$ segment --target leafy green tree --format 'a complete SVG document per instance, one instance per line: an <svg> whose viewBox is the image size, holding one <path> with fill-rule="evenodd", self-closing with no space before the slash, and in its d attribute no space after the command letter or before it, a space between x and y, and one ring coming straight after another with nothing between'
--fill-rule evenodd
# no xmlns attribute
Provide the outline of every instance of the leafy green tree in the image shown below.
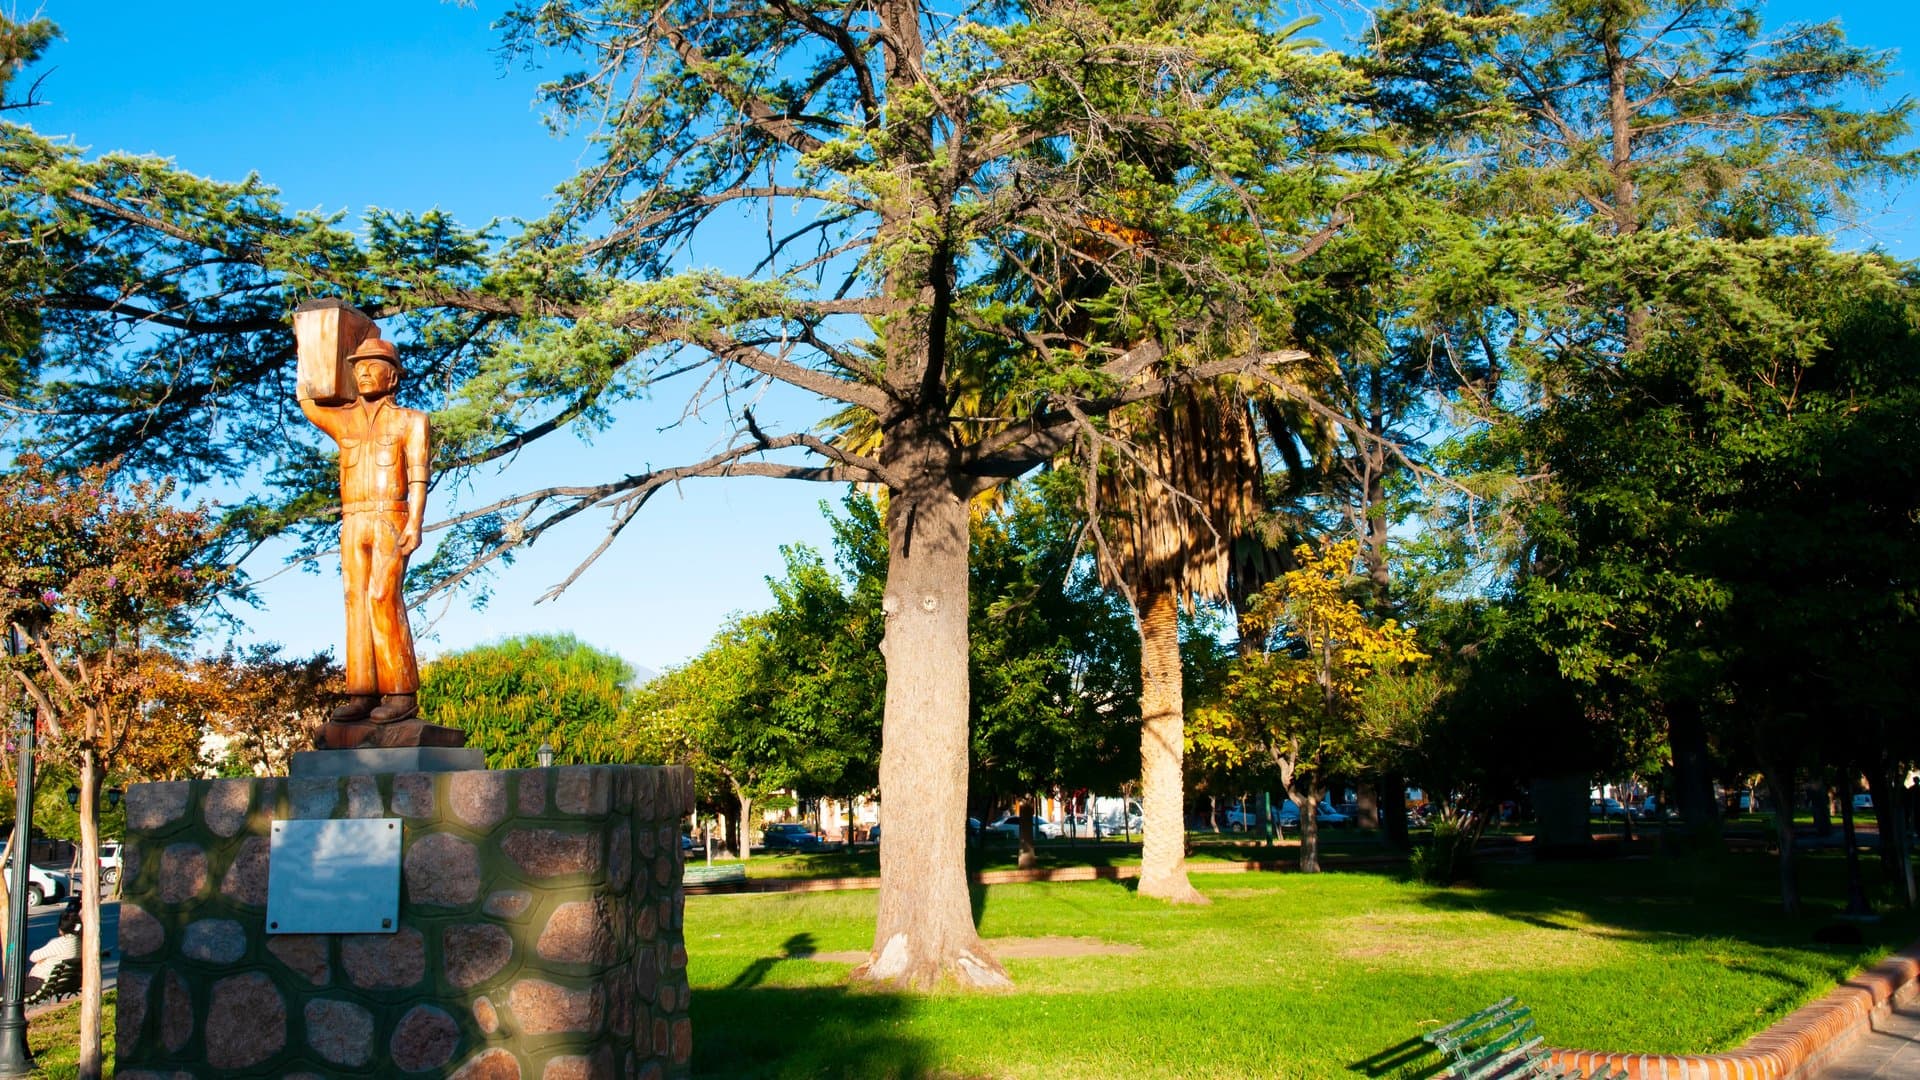
<svg viewBox="0 0 1920 1080"><path fill-rule="evenodd" d="M972 757L971 786L976 803L994 795L1027 796L1052 790L1087 788L1110 791L1137 775L1138 759L1129 754L1139 720L1138 640L1125 609L1101 589L1092 569L1081 556L1083 521L1078 514L1081 481L1069 471L1045 473L1032 483L1009 487L997 508L975 514L972 530L972 594L971 681L978 688L970 724ZM1020 831L1022 864L1034 863L1030 815Z"/></svg>
<svg viewBox="0 0 1920 1080"><path fill-rule="evenodd" d="M660 760L687 765L725 785L738 807L735 846L742 859L751 855L754 802L797 786L807 754L807 730L793 724L793 714L772 707L781 672L773 659L774 645L765 616L737 617L715 637L707 650L690 662L662 673L639 692L631 708L638 741Z"/></svg>
<svg viewBox="0 0 1920 1080"><path fill-rule="evenodd" d="M1555 492L1529 519L1540 571L1521 583L1515 597L1564 674L1581 684L1588 701L1687 717L1717 737L1723 759L1763 769L1776 791L1792 792L1796 770L1818 762L1883 769L1823 733L1877 727L1872 718L1898 711L1910 690L1894 654L1913 631L1906 605L1913 508L1901 478L1915 466L1892 417L1908 407L1915 376L1911 285L1883 259L1836 254L1816 240L1689 245L1690 258L1706 260L1715 276L1692 275L1698 294L1651 321L1648 348L1632 363L1571 379L1559 401L1518 429L1523 453L1552 472ZM1794 907L1791 835L1783 837L1783 902Z"/></svg>
<svg viewBox="0 0 1920 1080"><path fill-rule="evenodd" d="M885 671L878 658L885 627L881 608L886 554L882 508L868 496L851 492L842 502L843 514L831 516L837 573L818 555L805 547L784 549L787 566L784 577L768 580L776 603L764 616L768 639L772 706L793 729L806 731L796 785L802 795L849 799L872 791L877 786Z"/></svg>
<svg viewBox="0 0 1920 1080"><path fill-rule="evenodd" d="M1381 11L1371 71L1383 110L1414 130L1447 139L1466 131L1489 155L1478 160L1475 179L1490 214L1584 217L1614 235L1671 228L1729 237L1816 233L1863 188L1912 169L1916 157L1893 149L1908 132L1912 102L1859 106L1856 98L1885 84L1892 54L1849 44L1837 20L1766 30L1759 5L1745 0L1525 0L1493 5L1455 0L1396 0Z"/></svg>
<svg viewBox="0 0 1920 1080"><path fill-rule="evenodd" d="M571 634L519 636L441 656L423 666L419 695L422 711L436 722L463 729L471 746L485 751L490 768L532 768L539 744L548 743L561 763L614 763L634 760L632 744L624 729L624 703L635 673L625 660L579 641Z"/></svg>

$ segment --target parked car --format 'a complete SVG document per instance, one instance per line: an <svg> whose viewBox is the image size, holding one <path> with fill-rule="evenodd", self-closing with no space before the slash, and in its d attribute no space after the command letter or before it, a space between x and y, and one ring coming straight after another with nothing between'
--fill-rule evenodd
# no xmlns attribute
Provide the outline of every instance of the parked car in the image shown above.
<svg viewBox="0 0 1920 1080"><path fill-rule="evenodd" d="M1341 813L1328 802L1324 800L1317 805L1316 820L1321 827L1341 827L1351 823L1352 819L1347 815ZM1275 815L1276 823L1283 828L1297 828L1300 823L1300 814L1298 806L1290 799L1281 803Z"/></svg>
<svg viewBox="0 0 1920 1080"><path fill-rule="evenodd" d="M67 874L29 863L26 888L28 907L34 907L64 899L71 890L70 880ZM13 868L10 858L0 854L0 859L6 859L6 867L4 875L4 887L11 889Z"/></svg>
<svg viewBox="0 0 1920 1080"><path fill-rule="evenodd" d="M1098 824L1087 814L1074 814L1066 816L1060 824L1061 835L1072 837L1096 837L1100 835Z"/></svg>
<svg viewBox="0 0 1920 1080"><path fill-rule="evenodd" d="M970 841L979 839L983 834L984 828L981 822L976 818L968 817L966 821L967 836ZM876 823L868 832L868 840L878 843L881 836L881 826Z"/></svg>
<svg viewBox="0 0 1920 1080"><path fill-rule="evenodd" d="M119 878L122 866L121 845L119 841L103 840L99 845L100 880L107 884L115 883Z"/></svg>
<svg viewBox="0 0 1920 1080"><path fill-rule="evenodd" d="M986 826L986 832L999 836L1010 838L1018 838L1020 829L1020 819L1018 815L1009 814ZM1063 833L1061 826L1039 815L1033 815L1033 827L1035 836L1045 839L1058 839Z"/></svg>
<svg viewBox="0 0 1920 1080"><path fill-rule="evenodd" d="M1095 819L1096 833L1102 836L1120 836L1127 835L1138 836L1142 830L1142 818L1140 813L1136 810L1127 815L1124 819L1117 815Z"/></svg>
<svg viewBox="0 0 1920 1080"><path fill-rule="evenodd" d="M1615 798L1604 798L1590 801L1590 817L1597 817L1604 820L1615 818L1625 819L1627 815L1625 806Z"/></svg>
<svg viewBox="0 0 1920 1080"><path fill-rule="evenodd" d="M828 846L802 823L777 823L766 827L763 831L761 849L767 851L789 850L794 851L821 851Z"/></svg>
<svg viewBox="0 0 1920 1080"><path fill-rule="evenodd" d="M1243 809L1237 804L1228 808L1226 815L1226 822L1228 830L1244 831L1258 828L1261 823L1259 812L1251 807Z"/></svg>

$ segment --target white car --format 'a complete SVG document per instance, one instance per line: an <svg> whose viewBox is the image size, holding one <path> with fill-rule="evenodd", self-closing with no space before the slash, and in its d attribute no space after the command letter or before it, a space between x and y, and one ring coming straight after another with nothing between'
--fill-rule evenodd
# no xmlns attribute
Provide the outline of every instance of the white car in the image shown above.
<svg viewBox="0 0 1920 1080"><path fill-rule="evenodd" d="M119 841L100 841L99 848L100 882L111 884L118 880L122 866L121 845Z"/></svg>
<svg viewBox="0 0 1920 1080"><path fill-rule="evenodd" d="M1020 819L1017 815L1007 814L985 828L987 832L1010 838L1018 838L1020 829ZM1063 833L1061 826L1035 814L1032 818L1034 833L1044 839L1058 839Z"/></svg>
<svg viewBox="0 0 1920 1080"><path fill-rule="evenodd" d="M26 888L28 908L37 907L50 902L63 899L68 893L70 888L66 874L29 863ZM4 876L5 887L12 889L12 864L8 859Z"/></svg>

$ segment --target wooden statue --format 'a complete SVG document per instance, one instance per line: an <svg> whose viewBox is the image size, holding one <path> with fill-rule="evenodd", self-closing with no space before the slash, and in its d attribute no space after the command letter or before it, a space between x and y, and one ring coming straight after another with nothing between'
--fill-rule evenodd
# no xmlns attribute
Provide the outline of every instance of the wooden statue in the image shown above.
<svg viewBox="0 0 1920 1080"><path fill-rule="evenodd" d="M397 350L365 315L335 299L304 303L293 313L299 360L297 391L304 415L338 444L341 488L341 560L346 606L346 700L335 709L317 741L324 747L462 745L462 733L418 720L419 675L402 588L408 558L420 545L429 473L430 429L427 414L397 405L392 398L403 371Z"/></svg>

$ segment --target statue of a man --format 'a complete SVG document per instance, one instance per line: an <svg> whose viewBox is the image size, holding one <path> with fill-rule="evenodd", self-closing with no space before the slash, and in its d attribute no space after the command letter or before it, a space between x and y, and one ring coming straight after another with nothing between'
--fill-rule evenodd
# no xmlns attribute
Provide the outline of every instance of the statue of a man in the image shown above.
<svg viewBox="0 0 1920 1080"><path fill-rule="evenodd" d="M369 722L386 725L416 717L419 676L402 588L408 557L420 547L429 471L430 435L427 414L396 405L392 397L402 372L396 347L378 336L368 336L349 355L356 398L340 405L324 404L311 397L303 384L300 403L306 418L338 443L342 503L341 554L346 606L346 681L349 698L331 714L335 723Z"/></svg>

